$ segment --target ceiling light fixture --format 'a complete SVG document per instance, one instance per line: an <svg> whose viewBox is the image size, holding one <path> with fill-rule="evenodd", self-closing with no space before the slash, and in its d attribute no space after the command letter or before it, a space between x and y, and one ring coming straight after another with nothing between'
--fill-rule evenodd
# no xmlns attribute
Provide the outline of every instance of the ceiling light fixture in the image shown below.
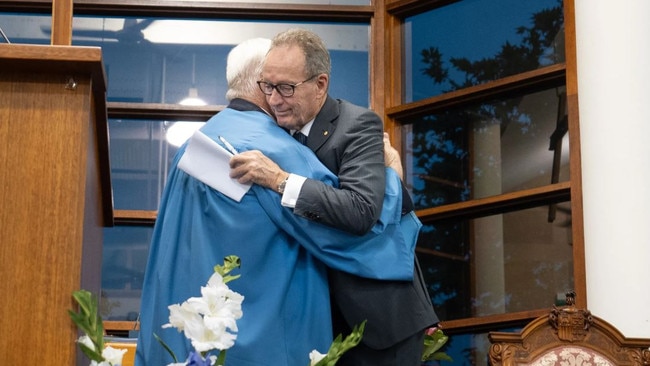
<svg viewBox="0 0 650 366"><path fill-rule="evenodd" d="M168 143L174 146L179 147L188 139L192 136L195 131L202 127L206 123L202 122L177 121L170 126L166 132L166 139ZM179 104L187 106L203 106L208 104L198 97L198 91L195 85L195 54L192 55L192 83L189 89L188 97L182 100Z"/></svg>
<svg viewBox="0 0 650 366"><path fill-rule="evenodd" d="M198 97L198 90L195 84L195 71L196 73L195 66L196 61L195 59L196 55L194 53L192 56L192 76L191 87L189 88L188 97L182 100L179 104L189 106L203 106L208 104Z"/></svg>
<svg viewBox="0 0 650 366"><path fill-rule="evenodd" d="M174 146L179 147L193 135L195 131L202 127L206 123L203 122L177 121L172 124L166 131L166 139L168 143Z"/></svg>

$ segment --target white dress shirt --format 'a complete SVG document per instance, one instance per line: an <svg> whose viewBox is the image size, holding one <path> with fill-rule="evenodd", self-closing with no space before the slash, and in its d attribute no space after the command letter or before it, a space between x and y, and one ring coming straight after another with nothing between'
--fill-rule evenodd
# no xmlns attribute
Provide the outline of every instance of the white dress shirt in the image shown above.
<svg viewBox="0 0 650 366"><path fill-rule="evenodd" d="M290 173L290 176L288 177L284 192L281 201L281 205L290 208L294 208L302 186L307 178L294 174ZM303 133L305 136L309 136L309 133L314 121L313 119L303 127L299 132ZM292 135L299 131L291 131Z"/></svg>

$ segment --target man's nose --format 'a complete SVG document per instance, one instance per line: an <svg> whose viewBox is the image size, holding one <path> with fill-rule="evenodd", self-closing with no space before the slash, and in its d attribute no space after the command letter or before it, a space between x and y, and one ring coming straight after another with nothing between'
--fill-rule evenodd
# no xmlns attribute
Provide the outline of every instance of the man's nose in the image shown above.
<svg viewBox="0 0 650 366"><path fill-rule="evenodd" d="M277 105L281 104L284 100L284 99L278 91L274 88L271 93L272 94L267 97L269 104L273 105Z"/></svg>

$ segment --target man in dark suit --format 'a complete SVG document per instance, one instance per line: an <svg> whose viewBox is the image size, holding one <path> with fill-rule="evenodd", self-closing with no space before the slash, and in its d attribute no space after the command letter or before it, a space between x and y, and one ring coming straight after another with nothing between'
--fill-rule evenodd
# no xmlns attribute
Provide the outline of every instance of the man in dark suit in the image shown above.
<svg viewBox="0 0 650 366"><path fill-rule="evenodd" d="M282 195L283 205L294 208L294 214L346 231L360 235L366 233L376 222L381 211L385 182L383 123L379 116L370 110L330 97L327 93L331 66L329 54L322 40L313 32L302 29L292 29L275 36L266 58L259 86L265 94L279 125L288 130L315 152L321 162L339 177L340 187L336 188L285 171L272 161L259 153L241 153L231 159L232 175L244 183L252 182L275 190ZM425 329L438 322L416 260L413 281L382 281L365 279L333 270L328 271L333 312L334 334L348 334L353 326L367 320L366 330L361 344L344 355L338 365L363 366L414 366L419 365ZM404 210L410 213L412 205Z"/></svg>

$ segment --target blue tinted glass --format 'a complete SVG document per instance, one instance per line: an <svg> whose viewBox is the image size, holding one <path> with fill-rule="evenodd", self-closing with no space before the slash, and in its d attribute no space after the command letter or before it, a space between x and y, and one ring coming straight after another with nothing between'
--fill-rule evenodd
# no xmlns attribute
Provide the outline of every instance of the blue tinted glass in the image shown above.
<svg viewBox="0 0 650 366"><path fill-rule="evenodd" d="M123 320L136 321L140 308L140 299L144 275L153 228L140 226L118 226L104 229L104 238L102 276L102 293L100 306L101 314L104 320Z"/></svg>
<svg viewBox="0 0 650 366"><path fill-rule="evenodd" d="M569 201L551 206L544 206L471 220L443 220L425 224L418 237L417 254L433 304L441 320L449 320L539 309L553 306L558 297L563 298L566 291L573 288L573 261L571 241L571 217Z"/></svg>
<svg viewBox="0 0 650 366"><path fill-rule="evenodd" d="M532 70L564 61L564 38L562 0L463 0L405 19L405 53L406 77L404 101L410 102Z"/></svg>
<svg viewBox="0 0 650 366"><path fill-rule="evenodd" d="M0 28L8 39L10 43L35 44L50 44L51 32L51 16L47 15L39 15L20 13L0 13ZM8 43L1 34L0 34L0 43Z"/></svg>
<svg viewBox="0 0 650 366"><path fill-rule="evenodd" d="M201 122L178 122L134 120L118 120L110 119L109 123L111 175L115 209L126 210L157 210L166 179L168 168L179 146L193 131L201 126ZM181 140L173 143L178 132L181 136ZM180 132L176 129L180 127L185 127Z"/></svg>
<svg viewBox="0 0 650 366"><path fill-rule="evenodd" d="M283 22L215 21L153 18L88 17L75 17L73 25L73 45L101 46L108 80L108 100L117 102L154 103L178 104L190 95L201 99L203 104L225 105L226 82L225 77L227 53L237 44L249 38L261 37L270 38L279 32L295 26L310 28L323 38L331 53L332 61L332 71L330 91L333 96L364 106L369 106L369 26L365 24L291 23Z"/></svg>
<svg viewBox="0 0 650 366"><path fill-rule="evenodd" d="M423 363L422 366L469 365L474 365L478 366L489 365L488 360L489 350L491 345L489 341L487 332L481 333L460 333L448 334L448 340L440 350L452 358L453 361L448 361L442 362L432 361L427 363ZM494 331L509 332L515 332L520 331L520 328L501 328Z"/></svg>
<svg viewBox="0 0 650 366"><path fill-rule="evenodd" d="M527 189L569 180L569 159L568 136L563 87L524 95L511 99L496 100L489 103L448 110L441 113L410 119L402 126L406 149L405 160L405 182L412 188L414 203L418 209L433 207Z"/></svg>

